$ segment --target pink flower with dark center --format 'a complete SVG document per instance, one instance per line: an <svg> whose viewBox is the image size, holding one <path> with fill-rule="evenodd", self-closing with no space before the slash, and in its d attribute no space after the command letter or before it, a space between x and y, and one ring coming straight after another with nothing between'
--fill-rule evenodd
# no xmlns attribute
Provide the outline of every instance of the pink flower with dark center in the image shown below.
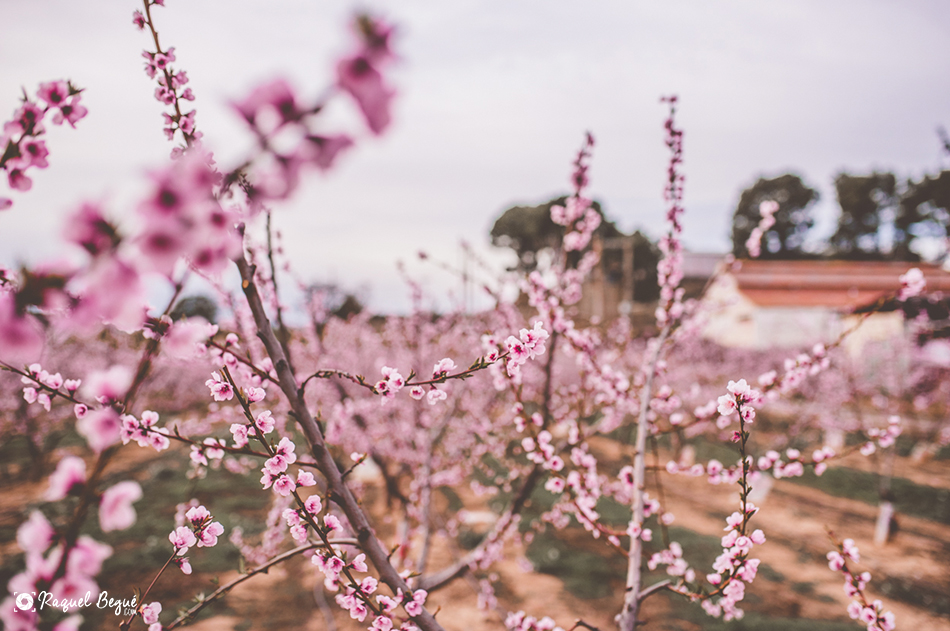
<svg viewBox="0 0 950 631"><path fill-rule="evenodd" d="M59 107L64 104L69 96L69 90L67 82L63 81L55 81L40 84L37 94L38 97L46 101L50 107Z"/></svg>
<svg viewBox="0 0 950 631"><path fill-rule="evenodd" d="M89 412L76 422L76 429L86 440L90 447L98 453L103 451L120 440L121 425L118 414L111 406Z"/></svg>
<svg viewBox="0 0 950 631"><path fill-rule="evenodd" d="M193 532L190 528L184 526L180 526L170 533L168 537L178 555L182 555L186 553L188 549L196 544L197 540Z"/></svg>
<svg viewBox="0 0 950 631"><path fill-rule="evenodd" d="M274 490L280 495L286 497L292 494L296 487L295 481L285 474L281 474L279 478L274 483Z"/></svg>
<svg viewBox="0 0 950 631"><path fill-rule="evenodd" d="M218 537L224 533L224 527L218 522L211 522L198 533L198 547L213 547L218 542Z"/></svg>
<svg viewBox="0 0 950 631"><path fill-rule="evenodd" d="M252 125L256 126L262 110L271 109L276 112L280 120L275 126L279 127L289 122L299 119L301 113L296 106L294 93L286 80L279 78L257 87L243 100L233 103L234 108Z"/></svg>
<svg viewBox="0 0 950 631"><path fill-rule="evenodd" d="M304 505L305 509L312 515L317 515L322 509L322 502L319 496L315 495L312 495L305 500Z"/></svg>
<svg viewBox="0 0 950 631"><path fill-rule="evenodd" d="M389 124L391 119L391 102L396 92L385 85L382 75L374 66L370 58L363 54L359 54L343 59L337 64L337 84L355 99L363 114L369 128L375 134L381 134Z"/></svg>
<svg viewBox="0 0 950 631"><path fill-rule="evenodd" d="M191 525L194 530L199 530L207 522L211 520L211 514L206 507L200 505L198 506L194 506L185 513L185 519Z"/></svg>
<svg viewBox="0 0 950 631"><path fill-rule="evenodd" d="M19 168L12 168L8 170L8 182L11 189L23 191L29 191L32 186L32 180L24 174L23 170Z"/></svg>
<svg viewBox="0 0 950 631"><path fill-rule="evenodd" d="M120 239L116 230L104 217L98 206L90 203L83 203L77 211L68 216L64 232L65 238L83 247L90 255L95 256L115 248L119 243Z"/></svg>
<svg viewBox="0 0 950 631"><path fill-rule="evenodd" d="M146 24L146 20L143 14L140 11L136 10L133 13L133 23L138 29L143 30Z"/></svg>
<svg viewBox="0 0 950 631"><path fill-rule="evenodd" d="M4 132L10 133L33 134L38 134L44 131L41 122L44 116L44 110L31 101L27 101L15 112L13 121L4 125Z"/></svg>
<svg viewBox="0 0 950 631"><path fill-rule="evenodd" d="M44 141L33 138L29 138L20 143L21 158L24 168L31 166L42 168L48 167L48 162L46 158L49 154Z"/></svg>
<svg viewBox="0 0 950 631"><path fill-rule="evenodd" d="M224 380L218 372L212 372L212 378L206 381L205 384L210 390L213 396L215 401L220 401L231 400L233 397L233 390L231 385L228 381Z"/></svg>
<svg viewBox="0 0 950 631"><path fill-rule="evenodd" d="M256 417L255 424L262 434L268 434L275 429L275 422L269 410L266 410Z"/></svg>
<svg viewBox="0 0 950 631"><path fill-rule="evenodd" d="M74 128L76 123L88 114L88 110L80 104L81 95L77 94L72 97L66 104L62 105L59 109L53 116L52 122L58 125L67 122Z"/></svg>

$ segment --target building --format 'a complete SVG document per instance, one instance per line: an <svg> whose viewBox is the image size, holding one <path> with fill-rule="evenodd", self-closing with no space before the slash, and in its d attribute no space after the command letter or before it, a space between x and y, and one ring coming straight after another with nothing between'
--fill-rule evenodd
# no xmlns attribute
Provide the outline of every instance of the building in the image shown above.
<svg viewBox="0 0 950 631"><path fill-rule="evenodd" d="M913 267L918 267L924 272L928 292L940 291L950 296L950 273L932 265L884 261L863 262L834 260L739 260L723 270L706 295L706 303L709 309L708 322L704 330L705 336L726 346L743 348L798 347L817 342L831 342L856 322L857 313L883 298L894 295L900 288L899 277ZM867 342L902 334L904 327L902 311L890 309L871 315L846 341L846 347L855 352Z"/></svg>

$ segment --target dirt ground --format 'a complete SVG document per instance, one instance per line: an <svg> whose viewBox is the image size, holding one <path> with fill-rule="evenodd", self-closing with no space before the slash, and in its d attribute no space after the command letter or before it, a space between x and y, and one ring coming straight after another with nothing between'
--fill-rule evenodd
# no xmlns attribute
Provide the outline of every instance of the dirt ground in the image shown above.
<svg viewBox="0 0 950 631"><path fill-rule="evenodd" d="M867 595L881 599L897 616L898 628L925 631L950 631L950 615L935 602L950 595L950 524L898 514L899 528L891 542L879 548L871 544L877 508L861 501L835 497L794 482L779 480L764 500L753 524L764 531L769 541L754 551L764 564L778 571L774 576L762 571L747 593L746 611L772 619L848 622L841 576L829 570L824 556L831 548L825 528L855 539L863 555L859 570L869 570L873 577ZM606 597L581 598L569 591L561 577L528 570L525 548L511 544L504 560L492 569L498 604L496 611L479 611L473 580L459 579L447 588L431 594L427 604L447 630L478 631L502 628L503 611L522 610L538 617L548 615L566 630L580 620L603 631L614 628L613 617L619 611L622 595L622 572L607 580ZM259 629L346 630L365 629L332 603L332 594L322 594L322 578L305 558L297 558L239 585L206 616L186 627L200 631L246 631ZM734 488L708 485L702 478L674 477L664 485L666 506L677 517L674 526L712 537L721 537L727 508L739 502ZM4 533L0 549L6 566L19 552L12 535L25 515L23 508L43 494L45 482L21 482L0 484L0 526ZM152 595L166 606L162 620L198 591L211 592L213 575L222 584L240 576L235 570L203 574L200 557L190 578L173 571L161 579ZM650 598L644 607L645 629L690 631L713 628L715 621L683 613L689 604L673 594ZM907 459L897 459L896 474L939 488L950 488L950 461L931 461L922 466ZM556 535L570 548L602 554L607 568L608 547L576 527ZM381 488L369 488L366 505L377 522L384 542L392 530ZM103 586L145 585L155 571L128 567L121 574L103 577ZM123 450L114 466L146 481L152 470L141 465L142 453ZM440 536L435 543L429 567L437 568L450 563L459 550L455 542ZM765 629L773 627L734 625L715 629ZM607 453L615 448L604 442L597 447ZM858 469L864 464L857 460L846 463ZM101 628L116 628L108 618ZM881 590L881 585L890 585L889 594ZM709 569L697 565L697 572L705 573ZM144 629L139 620L132 626Z"/></svg>

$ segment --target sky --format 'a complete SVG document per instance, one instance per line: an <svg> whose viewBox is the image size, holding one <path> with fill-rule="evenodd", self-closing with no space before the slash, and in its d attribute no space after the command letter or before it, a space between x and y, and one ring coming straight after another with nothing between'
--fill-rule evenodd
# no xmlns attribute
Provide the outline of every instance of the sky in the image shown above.
<svg viewBox="0 0 950 631"><path fill-rule="evenodd" d="M662 191L668 154L663 143L664 95L679 95L678 123L684 129L685 245L696 252L728 251L731 215L741 191L757 179L794 171L820 192L817 235L831 233L837 213L832 179L840 172L894 171L900 178L917 177L947 167L935 129L950 124L950 4L942 0L807 0L764 2L760 0L593 0L586 2L543 0L368 1L357 5L339 0L169 0L152 12L164 46L176 47L176 68L187 70L196 96L197 123L221 166L236 164L246 152L251 140L228 104L265 80L285 76L301 94L314 99L333 81L334 60L353 49L349 18L365 9L397 25L394 47L399 57L389 79L398 91L391 128L380 138L368 133L343 97L328 111L327 127L355 135L358 143L328 174L311 176L293 199L275 208L274 220L298 277L305 282L335 283L362 296L377 311L404 311L410 297L397 269L398 261L436 297L458 290L461 281L417 259L418 251L459 266L463 239L499 270L514 258L490 245L488 233L495 219L512 204L538 204L568 191L570 164L588 129L597 139L591 169L591 193L623 231L639 228L655 238L664 231ZM161 131L163 105L156 101L140 55L151 39L132 25L131 15L141 2L110 0L0 0L0 117L10 118L23 88L32 93L41 81L68 78L82 87L89 114L74 130L52 126L47 137L50 167L33 173L33 191L12 194L15 207L0 214L0 264L34 263L63 252L60 227L63 217L85 200L101 201L118 222L131 221L137 199L146 193L149 173L166 165L171 147Z"/></svg>

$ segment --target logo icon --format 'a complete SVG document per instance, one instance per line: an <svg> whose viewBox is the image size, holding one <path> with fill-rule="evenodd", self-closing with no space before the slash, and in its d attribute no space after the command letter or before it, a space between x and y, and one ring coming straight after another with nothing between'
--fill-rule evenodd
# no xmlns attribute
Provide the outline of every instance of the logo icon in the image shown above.
<svg viewBox="0 0 950 631"><path fill-rule="evenodd" d="M35 612L33 595L29 593L20 593L15 595L15 607L21 611L33 611Z"/></svg>

